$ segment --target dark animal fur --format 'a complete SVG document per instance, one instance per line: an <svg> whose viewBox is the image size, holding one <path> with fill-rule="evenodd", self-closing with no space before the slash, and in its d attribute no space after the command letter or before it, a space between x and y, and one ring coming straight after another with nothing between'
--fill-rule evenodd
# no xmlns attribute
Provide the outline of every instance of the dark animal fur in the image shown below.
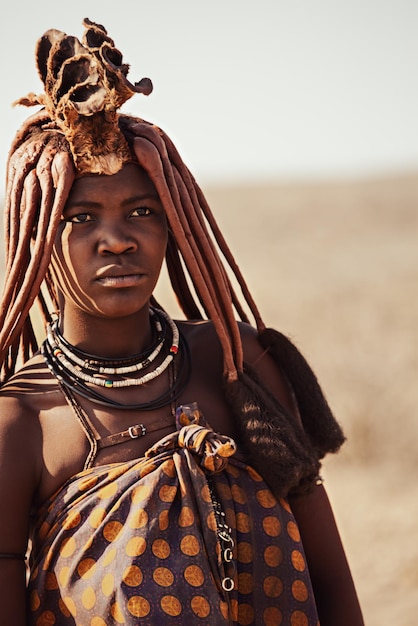
<svg viewBox="0 0 418 626"><path fill-rule="evenodd" d="M239 376L239 380L225 384L225 395L230 406L240 425L240 442L247 456L249 462L264 478L277 497L306 492L312 488L318 476L322 457L328 452L336 452L345 440L342 430L332 414L316 378L312 370L295 346L283 334L271 329L267 329L260 334L260 343L267 348L293 389L300 411L303 429L298 422L270 393L248 365Z"/></svg>

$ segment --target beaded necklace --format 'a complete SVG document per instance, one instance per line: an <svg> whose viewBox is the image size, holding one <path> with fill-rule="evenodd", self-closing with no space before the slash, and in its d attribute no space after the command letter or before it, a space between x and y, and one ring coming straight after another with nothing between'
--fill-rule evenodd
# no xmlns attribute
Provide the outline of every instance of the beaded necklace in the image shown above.
<svg viewBox="0 0 418 626"><path fill-rule="evenodd" d="M48 342L53 349L59 348L73 363L77 364L84 369L92 370L98 374L117 374L121 375L142 369L150 365L162 349L166 336L167 329L165 324L163 325L153 308L150 308L150 315L152 326L153 342L145 351L127 358L120 358L116 359L102 358L98 359L95 355L90 354L83 351L77 347L70 344L61 333L59 329L58 320L48 326L47 333Z"/></svg>
<svg viewBox="0 0 418 626"><path fill-rule="evenodd" d="M51 337L47 336L41 347L41 352L49 369L53 375L61 384L93 402L103 406L129 410L153 410L163 407L177 399L186 386L190 376L190 351L187 343L174 322L164 311L152 307L152 312L159 320L162 330L162 336L166 339L167 330L171 331L171 343L167 355L159 367L149 373L153 377L146 375L139 379L126 379L135 381L137 386L146 383L145 376L150 380L162 374L169 366L174 365L174 358L180 351L182 355L180 364L171 380L169 388L161 395L147 402L131 404L123 404L115 400L102 395L94 387L114 388L131 385L114 384L125 381L109 381L113 384L103 384L106 380L93 377L84 372L80 375L81 366L70 363L71 367L68 366L69 359L56 353L59 349L50 338L55 336L52 331ZM107 367L112 363L112 368L118 373L119 368L117 364L123 362L123 368L129 359L112 360L108 359L100 359L92 355L87 355L67 342L61 335L60 340L64 341L66 350L80 357L83 363L86 358L98 368ZM143 361L149 351L157 349L155 345L139 356ZM159 342L159 333L156 341ZM104 381L98 384L98 380Z"/></svg>
<svg viewBox="0 0 418 626"><path fill-rule="evenodd" d="M170 328L172 337L172 342L167 355L159 366L139 378L122 378L122 380L115 380L99 377L100 374L108 374L120 376L149 367L159 354L164 344L164 338L159 342L153 352L138 363L128 366L120 366L108 367L96 357L92 360L79 358L70 344L62 341L62 336L57 331L57 323L48 327L45 349L51 360L59 360L62 369L66 370L74 377L97 386L109 388L116 388L142 385L161 375L167 368L179 350L179 331L173 320L163 311L159 310L158 314L163 318ZM162 330L161 322L157 319L158 323L157 330ZM88 374L88 370L93 371L95 375Z"/></svg>

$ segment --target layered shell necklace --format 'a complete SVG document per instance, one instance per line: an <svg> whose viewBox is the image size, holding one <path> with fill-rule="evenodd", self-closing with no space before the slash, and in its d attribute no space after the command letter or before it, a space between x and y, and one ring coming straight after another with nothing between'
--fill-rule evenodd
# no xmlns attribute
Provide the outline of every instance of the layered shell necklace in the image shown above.
<svg viewBox="0 0 418 626"><path fill-rule="evenodd" d="M181 345L187 347L179 332L178 327L165 311L151 306L150 311L151 326L153 331L153 340L151 346L144 352L125 359L103 359L87 353L72 345L62 336L56 320L48 326L46 339L42 345L41 351L50 370L59 382L95 402L120 408L146 410L163 406L169 401L178 396L185 383L183 371L181 389L178 375L174 378L173 383L165 394L149 402L132 405L122 404L98 393L93 387L99 387L109 389L141 386L158 377L172 365ZM164 358L155 368L149 369L160 355L165 354ZM186 348L182 361L188 367L188 352ZM149 370L138 377L131 376L144 370Z"/></svg>

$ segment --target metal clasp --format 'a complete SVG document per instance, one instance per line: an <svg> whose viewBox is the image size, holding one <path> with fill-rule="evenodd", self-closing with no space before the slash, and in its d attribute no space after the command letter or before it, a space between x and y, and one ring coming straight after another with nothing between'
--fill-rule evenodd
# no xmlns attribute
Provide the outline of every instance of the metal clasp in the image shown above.
<svg viewBox="0 0 418 626"><path fill-rule="evenodd" d="M146 428L143 424L139 424L139 425L129 427L128 430L129 436L133 439L138 438L145 435L146 433ZM141 430L141 432L136 431L139 427Z"/></svg>

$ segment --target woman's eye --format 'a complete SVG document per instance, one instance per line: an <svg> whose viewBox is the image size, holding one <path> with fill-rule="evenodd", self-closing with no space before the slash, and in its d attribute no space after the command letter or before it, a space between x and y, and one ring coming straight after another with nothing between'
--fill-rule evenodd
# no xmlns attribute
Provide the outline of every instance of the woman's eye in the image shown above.
<svg viewBox="0 0 418 626"><path fill-rule="evenodd" d="M78 223L85 223L91 221L92 219L91 215L86 213L79 213L81 214L74 215L67 218L66 219L67 222Z"/></svg>
<svg viewBox="0 0 418 626"><path fill-rule="evenodd" d="M140 217L147 216L151 214L151 209L147 207L138 207L132 211L131 215Z"/></svg>

